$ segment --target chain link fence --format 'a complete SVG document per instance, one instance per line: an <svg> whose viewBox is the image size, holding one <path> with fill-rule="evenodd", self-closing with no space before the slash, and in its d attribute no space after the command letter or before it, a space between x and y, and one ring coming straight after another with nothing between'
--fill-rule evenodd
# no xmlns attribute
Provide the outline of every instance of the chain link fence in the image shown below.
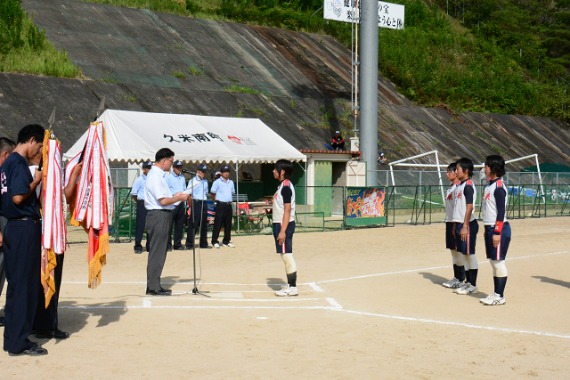
<svg viewBox="0 0 570 380"><path fill-rule="evenodd" d="M379 186L385 190L384 207L386 226L393 226L399 224L428 224L445 222L444 198L448 183L444 172L430 171L394 171L394 187L390 171L379 171ZM538 173L510 172L503 176L509 191L507 214L508 219L536 218L558 216L570 216L570 173L543 173L541 185ZM336 230L346 228L346 217L347 187L339 186L296 186L297 199L305 199L303 203L296 203L296 218L297 232ZM136 205L130 194L130 186L116 186L115 191L115 213L110 231L113 242L130 242L134 239ZM250 215L240 215L236 212L234 223L235 235L272 234L272 221L270 212ZM114 172L113 180L117 183L130 185L133 177L132 169L122 169ZM478 194L475 214L481 219L481 196L486 182L477 172L474 177ZM68 239L71 243L87 241L87 236L82 228L68 226ZM441 185L439 179L441 175L442 180Z"/></svg>

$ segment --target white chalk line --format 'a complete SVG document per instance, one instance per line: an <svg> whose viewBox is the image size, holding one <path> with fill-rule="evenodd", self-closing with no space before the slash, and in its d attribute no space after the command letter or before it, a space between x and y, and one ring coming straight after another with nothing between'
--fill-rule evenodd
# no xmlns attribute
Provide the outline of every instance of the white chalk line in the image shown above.
<svg viewBox="0 0 570 380"><path fill-rule="evenodd" d="M558 338L565 339L570 339L570 335L551 333L540 331L538 331L505 328L490 326L484 326L458 322L437 320L432 319L409 317L394 315L358 311L339 308L330 308L330 310L344 312L352 314L367 316L378 317L386 319L400 320L414 322L426 323L431 324L453 326L484 330L495 331L509 333L525 334Z"/></svg>
<svg viewBox="0 0 570 380"><path fill-rule="evenodd" d="M323 292L322 288L318 284L324 284L351 280L402 274L431 270L436 270L449 268L449 265L436 266L395 271L378 273L325 280L300 284L310 286L314 291ZM202 282L200 286L227 286L262 287L282 285L282 283L232 283L210 282ZM566 250L541 254L507 258L508 262L513 261L530 259L540 257L564 254L570 253ZM104 284L125 285L145 285L147 281L105 281ZM193 281L184 281L180 282L170 281L164 281L163 284L168 285L193 285ZM64 284L81 285L85 285L86 281L63 281ZM245 290L241 292L268 292L266 291L259 291ZM478 262L481 265L489 261L485 259Z"/></svg>
<svg viewBox="0 0 570 380"><path fill-rule="evenodd" d="M427 267L423 268L419 268L388 272L376 273L365 275L354 276L350 277L327 280L317 281L316 284L323 284L367 278L387 276L392 275L396 275L410 273L414 273L422 271L445 269L450 267L450 265L443 265L441 266ZM540 257L555 255L566 254L570 251L559 251L557 252L553 252L535 255L531 255L511 258L507 258L507 262L525 259L530 259ZM487 260L482 260L477 263L481 265L489 261Z"/></svg>
<svg viewBox="0 0 570 380"><path fill-rule="evenodd" d="M151 298L147 297L143 301L142 305L95 305L73 306L60 306L60 309L91 310L126 310L149 309L176 310L281 310L285 309L290 310L317 310L334 311L363 316L412 322L466 328L480 330L495 331L505 333L509 333L531 335L564 339L570 339L570 335L559 334L539 331L504 328L499 327L478 325L451 321L447 321L424 318L408 317L404 316L344 309L335 299L330 297L325 299L330 306L287 306L281 305L277 306L253 305L152 305ZM310 299L299 299L288 297L285 302L308 300ZM269 302L274 300L256 300L258 301ZM249 301L235 299L234 301ZM274 301L283 301L280 299ZM315 299L321 301L323 299Z"/></svg>
<svg viewBox="0 0 570 380"><path fill-rule="evenodd" d="M284 309L307 310L335 310L337 307L329 306L271 306L249 305L243 305L239 306L231 305L152 305L147 298L142 305L100 305L68 306L59 306L60 309L91 310L114 309L124 310L139 309L180 309L230 309L234 310L247 309L269 309L280 310Z"/></svg>
<svg viewBox="0 0 570 380"><path fill-rule="evenodd" d="M460 327L474 329L559 338L564 339L570 339L570 335L551 333L547 332L486 326L450 321L446 321L386 314L344 309L334 298L298 298L288 297L284 299L221 299L217 298L211 299L200 299L205 301L240 302L275 302L318 301L326 301L330 306L290 306L278 305L272 306L248 305L153 305L150 297L144 297L142 305L104 305L66 306L60 305L61 309L93 310L108 309L118 309L122 310L135 309L199 309L203 310L212 309L221 309L280 310L284 309L293 310L323 310L338 311L358 315L413 322ZM319 284L382 276L393 275L448 268L448 265L379 273L306 283L302 284L310 287L317 292L325 292ZM566 254L570 251L560 251L534 255L523 256L507 259L510 261L536 258L546 256ZM235 283L204 283L201 285L236 286L265 286L278 284L259 283L255 284ZM217 293L252 293L256 292L261 293L273 292L271 289L262 291L221 291ZM138 284L145 284L145 282L119 281L115 282L109 281L106 283L127 285ZM171 284L191 284L194 282L173 282ZM187 292L177 292L177 295L191 294L191 290ZM86 282L67 282L84 284ZM478 263L486 263L485 259Z"/></svg>

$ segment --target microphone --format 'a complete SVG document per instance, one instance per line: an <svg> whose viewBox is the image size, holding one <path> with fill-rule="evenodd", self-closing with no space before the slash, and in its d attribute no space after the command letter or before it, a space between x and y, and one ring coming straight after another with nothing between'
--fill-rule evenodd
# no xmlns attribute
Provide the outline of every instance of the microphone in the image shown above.
<svg viewBox="0 0 570 380"><path fill-rule="evenodd" d="M195 175L197 173L188 170L186 169L182 169L181 172L187 174Z"/></svg>

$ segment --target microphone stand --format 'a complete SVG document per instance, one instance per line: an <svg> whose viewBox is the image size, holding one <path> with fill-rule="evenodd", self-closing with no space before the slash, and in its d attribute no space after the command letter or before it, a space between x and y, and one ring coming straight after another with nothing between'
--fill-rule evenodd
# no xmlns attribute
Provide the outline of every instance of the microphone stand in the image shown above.
<svg viewBox="0 0 570 380"><path fill-rule="evenodd" d="M193 244L192 248L193 254L193 284L192 295L201 295L210 298L210 296L199 290L197 286L196 271L196 226L194 222L194 200L193 191L194 187L192 185L192 199L190 203L190 214L193 232ZM200 221L202 224L202 219L203 207L201 207Z"/></svg>

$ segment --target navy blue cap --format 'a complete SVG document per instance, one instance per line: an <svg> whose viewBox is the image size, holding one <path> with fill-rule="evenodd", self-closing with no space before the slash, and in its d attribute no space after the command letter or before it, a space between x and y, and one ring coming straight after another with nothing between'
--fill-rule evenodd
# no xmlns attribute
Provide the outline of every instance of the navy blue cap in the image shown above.
<svg viewBox="0 0 570 380"><path fill-rule="evenodd" d="M198 165L197 170L199 170L203 172L205 172L209 170L209 168L203 163Z"/></svg>
<svg viewBox="0 0 570 380"><path fill-rule="evenodd" d="M227 165L225 165L221 167L219 171L222 173L225 172L230 172L230 167Z"/></svg>
<svg viewBox="0 0 570 380"><path fill-rule="evenodd" d="M153 163L153 162L149 160L144 162L143 161L142 167L143 169L150 168L152 167Z"/></svg>
<svg viewBox="0 0 570 380"><path fill-rule="evenodd" d="M183 162L179 160L177 160L173 162L173 166L176 167L181 167L183 166Z"/></svg>

